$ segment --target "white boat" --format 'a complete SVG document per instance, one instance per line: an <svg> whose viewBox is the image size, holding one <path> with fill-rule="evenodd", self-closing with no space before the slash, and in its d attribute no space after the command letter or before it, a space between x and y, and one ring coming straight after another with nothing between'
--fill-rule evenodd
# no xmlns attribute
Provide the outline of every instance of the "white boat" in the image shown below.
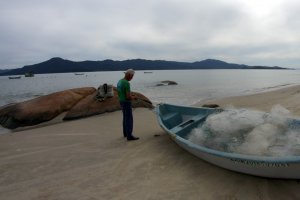
<svg viewBox="0 0 300 200"><path fill-rule="evenodd" d="M210 163L214 164L223 168L242 173L258 176L273 178L296 179L300 179L300 156L287 156L283 157L267 156L259 156L225 152L216 150L193 143L187 139L192 129L196 127L201 126L209 115L222 111L221 109L197 107L189 107L166 104L160 104L155 109L160 126L165 130L178 145L198 157ZM289 119L289 126L295 129L300 129L300 120L296 119Z"/></svg>

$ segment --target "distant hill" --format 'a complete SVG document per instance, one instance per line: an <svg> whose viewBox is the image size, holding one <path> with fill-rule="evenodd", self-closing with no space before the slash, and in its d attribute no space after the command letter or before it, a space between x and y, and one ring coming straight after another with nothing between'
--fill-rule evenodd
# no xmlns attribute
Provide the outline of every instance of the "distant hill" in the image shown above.
<svg viewBox="0 0 300 200"><path fill-rule="evenodd" d="M5 73L11 70L7 69L0 69L0 74Z"/></svg>
<svg viewBox="0 0 300 200"><path fill-rule="evenodd" d="M209 59L192 63L186 62L167 61L161 60L154 60L136 59L120 61L109 60L97 61L84 61L76 62L56 57L41 63L26 66L1 73L2 69L0 72L0 76L7 75L21 75L27 72L32 72L36 74L56 73L77 72L109 71L122 71L127 69L132 68L136 70L173 70L198 69L289 69L287 68L278 67L256 66L252 66L236 64L228 63L219 60Z"/></svg>

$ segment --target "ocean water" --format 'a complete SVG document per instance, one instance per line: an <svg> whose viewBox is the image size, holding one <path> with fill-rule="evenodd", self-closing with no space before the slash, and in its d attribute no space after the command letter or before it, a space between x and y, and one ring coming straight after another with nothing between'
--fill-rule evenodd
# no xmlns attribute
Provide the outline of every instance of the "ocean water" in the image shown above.
<svg viewBox="0 0 300 200"><path fill-rule="evenodd" d="M293 85L300 84L300 70L170 70L156 70L151 73L144 73L144 71L137 71L131 83L131 87L133 91L140 92L146 96L154 103L169 103L181 105L191 105L202 100L211 99L235 95L240 95L256 93ZM124 76L123 71L116 71L112 72L89 72L82 75L76 75L73 73L51 74L38 74L33 77L23 77L20 79L10 79L6 76L0 76L0 106L27 100L43 95L67 89L74 88L91 86L96 88L101 84L106 83L116 85L117 81ZM160 86L156 85L165 80L177 81L178 85Z"/></svg>

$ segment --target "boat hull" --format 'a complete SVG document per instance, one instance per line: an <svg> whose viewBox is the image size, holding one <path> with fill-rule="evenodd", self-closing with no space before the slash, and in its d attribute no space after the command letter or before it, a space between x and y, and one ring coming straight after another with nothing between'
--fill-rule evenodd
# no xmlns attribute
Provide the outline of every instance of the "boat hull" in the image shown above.
<svg viewBox="0 0 300 200"><path fill-rule="evenodd" d="M220 153L212 154L208 152L193 147L187 144L187 141L183 141L179 138L175 138L175 142L184 149L196 156L208 162L216 165L223 168L242 173L258 176L273 178L300 179L300 163L291 161L281 162L275 159L273 160L266 160L264 161L260 159L251 159L247 158L235 157L234 156L230 157L227 155L221 156Z"/></svg>
<svg viewBox="0 0 300 200"><path fill-rule="evenodd" d="M160 107L163 106L169 108L169 111L181 113L185 109L193 109L197 110L199 108L191 107L176 106L167 104L162 104L157 106L156 111L158 119L160 125L171 137L179 146L196 156L208 162L216 165L223 168L242 173L258 176L273 178L296 179L300 179L300 156L277 157L257 156L240 154L234 153L224 152L212 149L193 143L186 139L187 134L191 131L192 128L197 126L205 121L206 117L213 113L221 111L218 109L208 109L205 116L201 120L197 121L195 120L191 123L186 126L179 127L186 122L183 120L179 125L173 124L172 125L166 124L164 117L166 108ZM188 119L184 119L188 121L196 118L197 114ZM203 113L206 108L200 108L202 110L199 110L199 113ZM300 123L300 121L295 121L296 124Z"/></svg>

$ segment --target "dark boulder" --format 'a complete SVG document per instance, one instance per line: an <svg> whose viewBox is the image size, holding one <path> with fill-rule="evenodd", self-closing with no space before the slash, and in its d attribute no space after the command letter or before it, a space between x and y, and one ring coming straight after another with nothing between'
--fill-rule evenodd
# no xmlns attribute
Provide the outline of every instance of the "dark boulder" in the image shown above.
<svg viewBox="0 0 300 200"><path fill-rule="evenodd" d="M81 118L100 114L107 112L111 112L116 111L121 109L118 98L118 96L116 88L114 88L114 96L110 98L107 98L103 101L97 101L96 99L97 91L96 91L79 102L70 110L67 113L63 120L69 120ZM153 106L151 102L148 98L141 94L140 93L132 92L137 98L137 100L133 100L132 102L132 106L135 107L140 107L153 108Z"/></svg>
<svg viewBox="0 0 300 200"><path fill-rule="evenodd" d="M44 122L48 121L54 118L60 114L70 109L82 99L91 94L95 92L96 89L92 87L86 87L84 88L80 88L72 89L54 93L23 102L14 104L7 105L0 108L0 123L4 128L14 129L18 127L35 125Z"/></svg>
<svg viewBox="0 0 300 200"><path fill-rule="evenodd" d="M114 86L114 96L110 98L107 98L103 101L99 101L95 98L98 92L94 87L87 87L83 88L72 89L54 93L36 98L31 100L15 104L6 105L0 108L0 123L4 128L14 129L19 127L36 125L50 120L62 113L68 111L63 120L68 120L82 118L107 112L117 111L121 109L118 98L118 94ZM132 101L132 107L140 107L153 108L151 101L146 97L140 93L132 92L136 97L138 99Z"/></svg>
<svg viewBox="0 0 300 200"><path fill-rule="evenodd" d="M217 104L203 104L202 107L213 108L218 108L221 107Z"/></svg>
<svg viewBox="0 0 300 200"><path fill-rule="evenodd" d="M157 84L156 85L156 86L160 86L173 85L178 85L178 83L174 81L166 80L164 81L162 81Z"/></svg>

